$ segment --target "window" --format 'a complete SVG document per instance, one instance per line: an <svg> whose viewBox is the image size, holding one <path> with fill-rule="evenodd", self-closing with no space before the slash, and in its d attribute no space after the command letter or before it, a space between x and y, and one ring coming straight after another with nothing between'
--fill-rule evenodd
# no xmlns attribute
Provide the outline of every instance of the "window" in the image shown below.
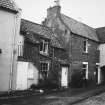
<svg viewBox="0 0 105 105"><path fill-rule="evenodd" d="M89 41L85 40L83 42L83 51L84 53L88 53L88 42Z"/></svg>
<svg viewBox="0 0 105 105"><path fill-rule="evenodd" d="M19 42L18 47L18 56L23 56L23 46L22 42Z"/></svg>
<svg viewBox="0 0 105 105"><path fill-rule="evenodd" d="M88 62L83 62L82 66L82 70L83 76L85 79L88 79Z"/></svg>
<svg viewBox="0 0 105 105"><path fill-rule="evenodd" d="M46 79L48 76L49 66L49 62L40 62L40 72L43 79Z"/></svg>
<svg viewBox="0 0 105 105"><path fill-rule="evenodd" d="M46 53L47 55L48 51L48 42L44 40L43 39L40 43L40 52L42 53Z"/></svg>
<svg viewBox="0 0 105 105"><path fill-rule="evenodd" d="M0 55L2 53L2 49L0 49Z"/></svg>
<svg viewBox="0 0 105 105"><path fill-rule="evenodd" d="M67 34L67 29L65 29L65 34Z"/></svg>

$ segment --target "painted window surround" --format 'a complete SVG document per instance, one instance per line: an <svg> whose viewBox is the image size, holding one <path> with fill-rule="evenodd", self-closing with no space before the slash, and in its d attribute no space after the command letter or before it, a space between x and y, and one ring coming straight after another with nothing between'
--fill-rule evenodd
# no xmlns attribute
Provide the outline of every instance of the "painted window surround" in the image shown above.
<svg viewBox="0 0 105 105"><path fill-rule="evenodd" d="M100 63L96 63L96 64L98 71L98 84L102 83L101 82L101 74ZM95 72L95 74L96 74L96 73Z"/></svg>
<svg viewBox="0 0 105 105"><path fill-rule="evenodd" d="M86 68L81 68L87 71L84 72L86 72L85 75L86 73L85 78L86 79L88 79L88 62L82 62L83 65L86 65Z"/></svg>
<svg viewBox="0 0 105 105"><path fill-rule="evenodd" d="M88 53L88 47L89 43L88 45L88 40L84 40L83 43L83 51L84 53Z"/></svg>
<svg viewBox="0 0 105 105"><path fill-rule="evenodd" d="M40 53L43 54L48 55L48 43L49 45L48 41L45 40L41 40L40 47Z"/></svg>

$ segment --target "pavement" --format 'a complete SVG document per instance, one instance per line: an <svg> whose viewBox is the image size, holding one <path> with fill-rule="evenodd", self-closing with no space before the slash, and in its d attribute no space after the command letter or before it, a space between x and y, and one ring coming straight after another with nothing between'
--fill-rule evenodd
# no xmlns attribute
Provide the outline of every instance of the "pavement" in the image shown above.
<svg viewBox="0 0 105 105"><path fill-rule="evenodd" d="M74 88L65 89L57 91L58 90L48 91L43 93L37 92L26 92L28 91L21 93L21 92L17 95L5 96L7 95L3 96L1 93L0 97L0 101L3 100L5 101L3 102L7 102L10 98L11 103L12 101L12 100L16 99L19 103L19 100L21 100L20 104L18 105L22 105L21 103L23 100L27 103L25 104L27 105L30 103L28 102L30 99L31 104L32 102L34 103L37 101L37 104L38 105L72 105L82 101L88 98L99 94L105 92L105 86L98 86L96 87L92 87L78 88L74 89ZM39 101L41 102L42 99L45 102L39 103ZM37 98L38 95L38 98L35 99L36 96ZM13 105L15 105L16 101L15 102ZM29 100L27 100L28 98ZM38 99L39 99L38 101L37 99ZM33 104L35 105L36 105L36 104Z"/></svg>

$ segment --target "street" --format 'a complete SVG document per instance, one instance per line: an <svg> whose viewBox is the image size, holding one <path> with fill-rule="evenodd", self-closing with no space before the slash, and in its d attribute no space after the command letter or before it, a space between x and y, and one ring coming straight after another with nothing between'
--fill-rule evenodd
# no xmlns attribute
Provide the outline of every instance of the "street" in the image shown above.
<svg viewBox="0 0 105 105"><path fill-rule="evenodd" d="M77 104L73 104L76 105L105 105L105 93L102 93L102 94L95 96L89 98Z"/></svg>
<svg viewBox="0 0 105 105"><path fill-rule="evenodd" d="M54 92L47 94L37 95L29 96L21 97L10 99L0 100L0 105L105 105L105 92L102 92L101 94L94 96L91 97L90 93L94 92L92 91L97 91L97 88L93 90L89 90L89 88L87 92L86 91L85 93L86 89L77 89L79 90L75 89L74 90L72 89L71 91L71 89L67 91L55 92ZM78 100L80 100L84 98L85 97L90 97L87 99L82 101L78 101L78 103L74 103Z"/></svg>

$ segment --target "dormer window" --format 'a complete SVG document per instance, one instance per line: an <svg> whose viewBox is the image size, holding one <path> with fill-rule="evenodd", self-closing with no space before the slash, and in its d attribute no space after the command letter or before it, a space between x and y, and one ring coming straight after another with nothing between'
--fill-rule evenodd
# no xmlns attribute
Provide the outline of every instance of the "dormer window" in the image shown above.
<svg viewBox="0 0 105 105"><path fill-rule="evenodd" d="M48 41L42 40L40 43L40 53L48 54Z"/></svg>
<svg viewBox="0 0 105 105"><path fill-rule="evenodd" d="M84 53L88 53L88 40L84 40L83 43L83 51Z"/></svg>

